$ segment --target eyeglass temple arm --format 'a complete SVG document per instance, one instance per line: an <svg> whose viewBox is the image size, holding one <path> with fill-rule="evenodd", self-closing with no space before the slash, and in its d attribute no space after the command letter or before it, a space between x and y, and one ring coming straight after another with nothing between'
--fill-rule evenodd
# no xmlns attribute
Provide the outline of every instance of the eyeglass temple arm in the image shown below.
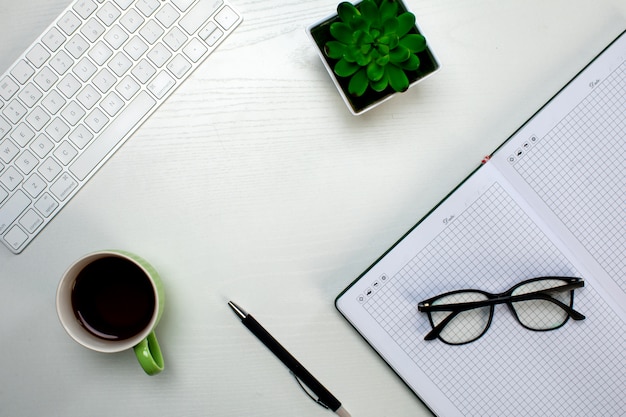
<svg viewBox="0 0 626 417"><path fill-rule="evenodd" d="M477 308L511 302L528 301L526 300L542 299L551 302L557 305L567 312L569 316L576 320L584 320L585 316L572 308L570 306L559 301L544 292L535 292L514 296L505 296L476 302L453 304L445 304L433 306L421 303L418 306L419 311L425 312L434 311L449 311L452 313L437 325L425 336L424 340L433 340L437 338L446 325L460 313L466 311ZM569 287L574 285L581 286L576 284L571 284L558 288L563 291L565 287Z"/></svg>
<svg viewBox="0 0 626 417"><path fill-rule="evenodd" d="M418 305L418 310L422 312L441 311L448 311L457 313L483 307L499 304L510 303L540 299L548 301L557 305L567 312L574 320L581 320L585 319L585 316L569 306L554 298L544 292L537 292L513 296L507 296L473 302L453 304L441 304L437 305L421 304Z"/></svg>
<svg viewBox="0 0 626 417"><path fill-rule="evenodd" d="M535 299L544 299L558 305L570 314L574 319L582 319L585 317L568 306L547 294L551 292L561 292L575 289L584 286L584 283L582 282L573 283L557 287L518 295L514 296L510 295L500 295L489 299L472 302L445 304L440 304L434 305L430 303L431 299L418 303L418 310L422 312L439 311L459 312L492 305L514 302L525 301ZM573 316L582 316L582 318L577 318Z"/></svg>

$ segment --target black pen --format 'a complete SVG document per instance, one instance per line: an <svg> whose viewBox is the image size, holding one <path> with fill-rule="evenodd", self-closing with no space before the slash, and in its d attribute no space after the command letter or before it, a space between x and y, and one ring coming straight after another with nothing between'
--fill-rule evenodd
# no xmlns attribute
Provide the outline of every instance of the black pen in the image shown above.
<svg viewBox="0 0 626 417"><path fill-rule="evenodd" d="M351 417L347 411L335 397L310 373L270 334L253 317L240 307L233 302L229 302L228 304L249 330L280 360L282 361L296 378L298 382L303 384L318 397L315 401L322 406L331 410L341 417Z"/></svg>

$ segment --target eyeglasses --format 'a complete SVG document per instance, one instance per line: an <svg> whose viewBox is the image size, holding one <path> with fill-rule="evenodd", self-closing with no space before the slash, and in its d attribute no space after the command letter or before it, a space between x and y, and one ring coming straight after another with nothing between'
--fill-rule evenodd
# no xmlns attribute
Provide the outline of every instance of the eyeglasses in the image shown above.
<svg viewBox="0 0 626 417"><path fill-rule="evenodd" d="M520 324L527 329L537 331L547 331L554 330L564 325L570 317L575 320L584 320L585 316L573 309L574 289L584 287L583 278L567 277L538 277L521 282L502 294L494 294L478 290L458 290L439 295L418 303L418 311L427 313L433 329L425 336L424 340L432 340L438 338L447 344L460 345L475 341L487 331L491 323L495 304L506 304Z"/></svg>

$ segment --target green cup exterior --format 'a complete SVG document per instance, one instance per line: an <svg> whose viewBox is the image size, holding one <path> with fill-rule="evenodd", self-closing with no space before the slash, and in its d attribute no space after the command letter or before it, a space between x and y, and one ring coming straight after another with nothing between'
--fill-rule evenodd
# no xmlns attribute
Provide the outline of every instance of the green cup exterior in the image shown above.
<svg viewBox="0 0 626 417"><path fill-rule="evenodd" d="M133 348L136 356L143 370L149 375L155 375L161 372L164 368L164 363L162 353L154 332L153 330L149 335Z"/></svg>

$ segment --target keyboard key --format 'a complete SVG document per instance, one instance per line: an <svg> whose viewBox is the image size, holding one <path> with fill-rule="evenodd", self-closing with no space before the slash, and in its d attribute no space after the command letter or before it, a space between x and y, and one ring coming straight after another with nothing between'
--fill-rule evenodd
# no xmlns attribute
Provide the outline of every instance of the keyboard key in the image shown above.
<svg viewBox="0 0 626 417"><path fill-rule="evenodd" d="M237 21L239 18L238 14L233 11L229 6L225 6L215 17L215 21L226 30L230 29Z"/></svg>
<svg viewBox="0 0 626 417"><path fill-rule="evenodd" d="M3 99L8 100L17 92L19 88L18 84L11 79L7 75L0 83L0 95Z"/></svg>
<svg viewBox="0 0 626 417"><path fill-rule="evenodd" d="M199 61L204 55L208 50L206 46L201 42L194 37L183 49L184 54L194 63Z"/></svg>
<svg viewBox="0 0 626 417"><path fill-rule="evenodd" d="M28 79L34 74L35 70L24 60L20 60L10 71L11 75L21 84L25 84Z"/></svg>
<svg viewBox="0 0 626 417"><path fill-rule="evenodd" d="M38 73L34 78L35 83L45 92L47 91L57 82L58 78L50 68L44 66Z"/></svg>
<svg viewBox="0 0 626 417"><path fill-rule="evenodd" d="M23 174L27 175L37 166L38 160L29 150L25 150L16 160L15 164L20 170Z"/></svg>
<svg viewBox="0 0 626 417"><path fill-rule="evenodd" d="M150 20L143 26L139 32L143 39L151 45L155 43L162 35L164 31L159 24L152 20Z"/></svg>
<svg viewBox="0 0 626 417"><path fill-rule="evenodd" d="M127 42L123 49L128 55L132 59L136 61L147 51L148 47L145 42L138 37L134 37L128 42Z"/></svg>
<svg viewBox="0 0 626 417"><path fill-rule="evenodd" d="M4 184L5 187L10 191L14 190L22 181L23 177L13 166L9 166L0 176L0 183Z"/></svg>
<svg viewBox="0 0 626 417"><path fill-rule="evenodd" d="M47 185L45 181L37 174L33 174L30 178L25 181L23 186L26 191L34 198L38 197L45 189L46 185Z"/></svg>
<svg viewBox="0 0 626 417"><path fill-rule="evenodd" d="M61 171L61 167L53 158L49 157L40 166L37 171L50 183Z"/></svg>
<svg viewBox="0 0 626 417"><path fill-rule="evenodd" d="M79 90L82 85L71 73L66 75L63 79L58 85L59 90L64 94L66 98L70 98Z"/></svg>
<svg viewBox="0 0 626 417"><path fill-rule="evenodd" d="M62 165L66 165L78 154L77 150L70 145L68 141L63 141L56 149L53 154L58 160Z"/></svg>
<svg viewBox="0 0 626 417"><path fill-rule="evenodd" d="M21 103L16 100L12 100L3 110L2 113L6 116L8 120L16 124L27 112L27 110Z"/></svg>
<svg viewBox="0 0 626 417"><path fill-rule="evenodd" d="M177 78L182 78L191 68L191 64L181 55L176 55L167 65L167 69Z"/></svg>
<svg viewBox="0 0 626 417"><path fill-rule="evenodd" d="M19 190L9 198L0 208L0 233L3 233L19 216L30 204L30 199L25 193Z"/></svg>
<svg viewBox="0 0 626 417"><path fill-rule="evenodd" d="M198 34L202 39L206 41L206 40L217 28L217 24L211 21L200 30Z"/></svg>
<svg viewBox="0 0 626 417"><path fill-rule="evenodd" d="M156 13L156 18L165 28L169 28L180 16L180 14L174 7L167 3Z"/></svg>
<svg viewBox="0 0 626 417"><path fill-rule="evenodd" d="M158 8L160 4L158 0L138 0L135 5L135 7L141 11L146 17L148 17L154 13L157 8Z"/></svg>
<svg viewBox="0 0 626 417"><path fill-rule="evenodd" d="M85 57L80 60L72 70L75 75L85 83L95 72L97 68L89 59Z"/></svg>
<svg viewBox="0 0 626 417"><path fill-rule="evenodd" d="M59 203L47 193L44 193L40 199L35 203L35 208L45 217L49 217L59 205Z"/></svg>
<svg viewBox="0 0 626 417"><path fill-rule="evenodd" d="M28 232L33 233L37 230L38 227L42 225L43 219L30 208L19 221L20 225L25 228Z"/></svg>
<svg viewBox="0 0 626 417"><path fill-rule="evenodd" d="M94 62L98 65L102 65L111 57L113 53L111 49L102 41L98 41L89 51L89 55Z"/></svg>
<svg viewBox="0 0 626 417"><path fill-rule="evenodd" d="M2 117L0 117L0 139L1 139L8 133L11 128L11 125Z"/></svg>
<svg viewBox="0 0 626 417"><path fill-rule="evenodd" d="M190 35L196 32L223 3L223 0L199 0L185 16L181 19L179 23L185 30Z"/></svg>
<svg viewBox="0 0 626 417"><path fill-rule="evenodd" d="M140 88L139 84L130 76L126 76L120 81L116 87L116 91L126 100L130 100L134 95Z"/></svg>
<svg viewBox="0 0 626 417"><path fill-rule="evenodd" d="M118 49L128 38L128 34L118 25L114 25L104 36L104 38L109 45L114 49Z"/></svg>
<svg viewBox="0 0 626 417"><path fill-rule="evenodd" d="M119 11L112 3L108 2L101 7L96 14L100 19L106 26L110 26L120 15Z"/></svg>
<svg viewBox="0 0 626 417"><path fill-rule="evenodd" d="M165 36L164 41L173 51L178 51L183 45L187 41L187 37L181 30L174 26Z"/></svg>
<svg viewBox="0 0 626 417"><path fill-rule="evenodd" d="M85 110L79 105L76 102L72 101L61 111L61 114L68 123L73 126L77 124L85 114Z"/></svg>
<svg viewBox="0 0 626 417"><path fill-rule="evenodd" d="M166 72L160 72L147 86L148 90L158 99L163 98L175 84L175 80Z"/></svg>
<svg viewBox="0 0 626 417"><path fill-rule="evenodd" d="M33 107L36 102L44 95L33 83L29 83L19 92L18 96L27 107Z"/></svg>
<svg viewBox="0 0 626 417"><path fill-rule="evenodd" d="M157 43L153 48L148 54L148 57L154 65L160 68L170 59L172 55L166 47L161 43Z"/></svg>
<svg viewBox="0 0 626 417"><path fill-rule="evenodd" d="M45 108L49 112L54 115L64 106L66 102L64 98L55 90L51 90L43 100L42 103Z"/></svg>
<svg viewBox="0 0 626 417"><path fill-rule="evenodd" d="M144 84L156 73L156 69L145 59L143 59L133 68L132 73L140 83Z"/></svg>
<svg viewBox="0 0 626 417"><path fill-rule="evenodd" d="M89 40L93 42L99 38L106 30L104 26L95 18L91 17L85 24L81 29L81 33Z"/></svg>
<svg viewBox="0 0 626 417"><path fill-rule="evenodd" d="M52 121L45 129L46 132L50 138L56 142L58 142L68 133L70 129L64 121L59 117L55 117Z"/></svg>
<svg viewBox="0 0 626 417"><path fill-rule="evenodd" d="M91 129L94 133L98 133L105 126L108 121L108 119L102 111L97 107L93 112L92 111L85 120L85 122Z"/></svg>
<svg viewBox="0 0 626 417"><path fill-rule="evenodd" d="M50 55L45 49L42 45L37 43L27 52L26 56L30 63L34 65L37 68L39 68L49 59Z"/></svg>
<svg viewBox="0 0 626 417"><path fill-rule="evenodd" d="M25 123L21 123L9 134L16 144L22 147L26 146L30 140L34 137L34 133L31 128L29 128Z"/></svg>
<svg viewBox="0 0 626 417"><path fill-rule="evenodd" d="M80 34L76 34L69 40L65 46L65 48L73 57L77 59L82 56L85 51L89 48L89 44L87 42Z"/></svg>
<svg viewBox="0 0 626 417"><path fill-rule="evenodd" d="M24 232L17 226L15 226L4 236L4 240L12 247L17 250L21 246L25 243L29 236Z"/></svg>
<svg viewBox="0 0 626 417"><path fill-rule="evenodd" d="M107 68L103 68L93 79L93 83L103 94L110 90L114 86L117 81L117 79Z"/></svg>
<svg viewBox="0 0 626 417"><path fill-rule="evenodd" d="M118 52L111 60L108 64L109 68L116 74L121 77L132 65L131 60L122 52Z"/></svg>
<svg viewBox="0 0 626 417"><path fill-rule="evenodd" d="M75 62L70 56L70 55L63 50L60 50L54 57L50 62L50 66L60 75L65 74L71 67Z"/></svg>
<svg viewBox="0 0 626 417"><path fill-rule="evenodd" d="M128 133L132 131L147 113L156 105L156 101L149 96L146 92L140 92L118 115L112 122L85 150L74 162L70 167L70 171L80 180L85 179L119 143Z"/></svg>
<svg viewBox="0 0 626 417"><path fill-rule="evenodd" d="M18 155L19 149L11 140L7 138L0 142L0 159L7 163L11 162L12 159Z"/></svg>
<svg viewBox="0 0 626 417"><path fill-rule="evenodd" d="M101 96L95 88L88 84L76 97L79 102L88 110L92 108L100 100Z"/></svg>
<svg viewBox="0 0 626 417"><path fill-rule="evenodd" d="M59 178L49 189L58 200L63 201L70 195L72 191L78 187L78 183L68 174L64 172Z"/></svg>
<svg viewBox="0 0 626 417"><path fill-rule="evenodd" d="M40 131L46 124L50 120L50 116L39 106L37 106L27 115L26 120L35 131Z"/></svg>
<svg viewBox="0 0 626 417"><path fill-rule="evenodd" d="M83 125L81 124L74 128L69 135L69 138L75 146L76 146L80 149L84 148L91 140L93 138L93 134Z"/></svg>
<svg viewBox="0 0 626 417"><path fill-rule="evenodd" d="M30 148L36 153L38 157L43 159L53 148L54 146L53 142L44 134L39 134L35 140L31 143Z"/></svg>
<svg viewBox="0 0 626 417"><path fill-rule="evenodd" d="M224 34L224 32L216 26L215 28L205 40L209 46L213 46L221 39Z"/></svg>
<svg viewBox="0 0 626 417"><path fill-rule="evenodd" d="M95 10L97 7L96 3L91 0L80 0L72 7L83 19L87 19Z"/></svg>
<svg viewBox="0 0 626 417"><path fill-rule="evenodd" d="M145 20L141 16L135 9L130 9L120 20L120 22L125 29L132 34L141 26Z"/></svg>
<svg viewBox="0 0 626 417"><path fill-rule="evenodd" d="M77 30L81 23L81 20L71 11L67 11L63 16L58 22L59 27L65 32L68 36L73 34Z"/></svg>
<svg viewBox="0 0 626 417"><path fill-rule="evenodd" d="M52 52L54 52L62 45L65 40L65 36L55 27L52 27L42 39L42 41L47 48Z"/></svg>
<svg viewBox="0 0 626 417"><path fill-rule="evenodd" d="M116 115L120 111L124 104L124 101L114 92L110 92L101 103L101 106L108 115L112 117Z"/></svg>

